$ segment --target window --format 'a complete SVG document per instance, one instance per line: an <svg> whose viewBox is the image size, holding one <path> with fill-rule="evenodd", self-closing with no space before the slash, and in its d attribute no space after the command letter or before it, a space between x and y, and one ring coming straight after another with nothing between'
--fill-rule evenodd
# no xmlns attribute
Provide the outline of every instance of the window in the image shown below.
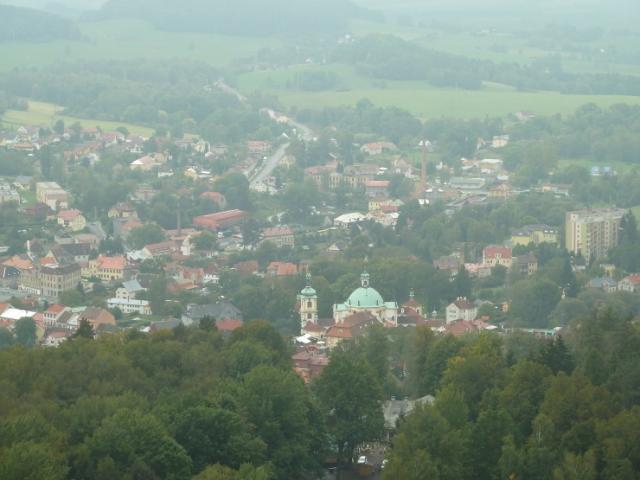
<svg viewBox="0 0 640 480"><path fill-rule="evenodd" d="M308 301L307 304L307 308L313 308L313 303L312 301Z"/></svg>

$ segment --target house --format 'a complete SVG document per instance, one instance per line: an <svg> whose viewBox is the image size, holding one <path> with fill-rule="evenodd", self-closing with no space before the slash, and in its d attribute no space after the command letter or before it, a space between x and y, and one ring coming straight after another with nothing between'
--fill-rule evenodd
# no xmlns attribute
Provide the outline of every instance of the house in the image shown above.
<svg viewBox="0 0 640 480"><path fill-rule="evenodd" d="M142 251L146 258L155 258L166 257L170 256L178 251L178 247L174 241L164 241L162 242L145 245Z"/></svg>
<svg viewBox="0 0 640 480"><path fill-rule="evenodd" d="M127 300L131 300L136 299L137 294L146 291L137 280L124 281L122 287L116 289L115 297L120 299Z"/></svg>
<svg viewBox="0 0 640 480"><path fill-rule="evenodd" d="M258 157L262 157L268 154L271 148L270 142L264 141L247 141L247 147L249 155L254 158Z"/></svg>
<svg viewBox="0 0 640 480"><path fill-rule="evenodd" d="M36 197L37 201L48 206L51 210L56 211L60 209L67 209L69 205L69 194L55 182L36 182Z"/></svg>
<svg viewBox="0 0 640 480"><path fill-rule="evenodd" d="M365 184L365 192L367 196L372 197L377 197L381 196L384 197L388 196L390 181L386 180L368 180Z"/></svg>
<svg viewBox="0 0 640 480"><path fill-rule="evenodd" d="M497 330L496 326L488 324L480 320L470 320L460 319L452 322L447 322L447 324L437 331L440 333L456 336L462 336L471 333L477 333L486 330Z"/></svg>
<svg viewBox="0 0 640 480"><path fill-rule="evenodd" d="M350 227L352 224L356 224L361 222L365 220L366 216L362 214L357 212L347 213L339 216L334 219L334 225L339 227L346 228Z"/></svg>
<svg viewBox="0 0 640 480"><path fill-rule="evenodd" d="M298 375L302 378L305 383L308 383L315 378L320 375L329 362L329 359L325 352L314 349L305 347L298 351L291 357L294 369Z"/></svg>
<svg viewBox="0 0 640 480"><path fill-rule="evenodd" d="M120 202L110 208L108 212L108 218L137 218L137 212L135 208L131 204L127 202Z"/></svg>
<svg viewBox="0 0 640 480"><path fill-rule="evenodd" d="M498 136L493 136L491 146L493 149L497 149L506 147L508 144L510 139L509 135L496 135Z"/></svg>
<svg viewBox="0 0 640 480"><path fill-rule="evenodd" d="M226 197L222 193L213 191L203 192L200 196L200 198L210 200L217 204L220 209L225 209L227 205Z"/></svg>
<svg viewBox="0 0 640 480"><path fill-rule="evenodd" d="M213 266L210 266L204 270L204 280L203 280L205 284L210 283L214 285L218 285L220 281L220 278L219 273L217 267Z"/></svg>
<svg viewBox="0 0 640 480"><path fill-rule="evenodd" d="M298 274L298 266L294 263L274 261L269 264L266 270L267 276L272 277L277 277L292 276Z"/></svg>
<svg viewBox="0 0 640 480"><path fill-rule="evenodd" d="M142 315L151 315L151 308L149 302L146 300L141 300L135 299L127 300L119 298L113 298L107 299L107 305L109 309L117 308L121 311L126 314L135 313Z"/></svg>
<svg viewBox="0 0 640 480"><path fill-rule="evenodd" d="M103 325L107 325L116 326L116 320L113 314L106 310L102 308L93 307L89 307L82 312L79 316L79 320L82 321L82 320L86 321L93 327L94 331Z"/></svg>
<svg viewBox="0 0 640 480"><path fill-rule="evenodd" d="M15 322L23 318L32 318L36 315L36 311L32 311L24 310L20 309L9 306L0 315L0 327L11 328L15 325Z"/></svg>
<svg viewBox="0 0 640 480"><path fill-rule="evenodd" d="M345 340L352 340L363 335L368 327L379 325L379 322L372 313L364 311L351 314L344 318L341 323L337 323L329 327L326 332L324 337L328 348L333 349L341 342Z"/></svg>
<svg viewBox="0 0 640 480"><path fill-rule="evenodd" d="M478 310L476 305L465 297L458 297L455 301L448 305L446 309L446 323L448 324L458 320L471 321L476 319Z"/></svg>
<svg viewBox="0 0 640 480"><path fill-rule="evenodd" d="M492 246L488 246L483 249L483 264L488 265L492 268L499 265L509 269L511 266L513 261L512 256L512 248L493 245Z"/></svg>
<svg viewBox="0 0 640 480"><path fill-rule="evenodd" d="M266 228L262 231L260 243L269 242L273 243L279 248L287 247L294 248L294 234L291 228L287 226L281 226L277 227Z"/></svg>
<svg viewBox="0 0 640 480"><path fill-rule="evenodd" d="M62 210L58 213L57 218L57 223L63 227L75 232L82 230L86 227L87 222L81 211L76 209L72 209L68 210Z"/></svg>
<svg viewBox="0 0 640 480"><path fill-rule="evenodd" d="M43 312L43 323L45 327L52 327L59 323L63 323L61 320L65 313L70 310L64 305L58 304L53 304L48 307L46 311Z"/></svg>
<svg viewBox="0 0 640 480"><path fill-rule="evenodd" d="M136 170L140 171L147 172L165 163L166 159L163 155L159 154L150 154L139 158L130 163L130 170Z"/></svg>
<svg viewBox="0 0 640 480"><path fill-rule="evenodd" d="M239 319L220 319L215 321L215 325L218 330L224 334L228 334L239 328L243 326L244 322Z"/></svg>
<svg viewBox="0 0 640 480"><path fill-rule="evenodd" d="M635 292L640 291L640 274L631 274L624 278L618 282L618 291Z"/></svg>
<svg viewBox="0 0 640 480"><path fill-rule="evenodd" d="M527 225L511 231L511 237L510 241L513 246L521 245L526 246L532 243L536 245L543 243L558 244L559 240L559 233L558 229L547 225L539 224L534 225Z"/></svg>
<svg viewBox="0 0 640 480"><path fill-rule="evenodd" d="M364 153L371 156L379 155L386 151L397 151L397 146L391 142L372 142L361 146L360 150Z"/></svg>
<svg viewBox="0 0 640 480"><path fill-rule="evenodd" d="M609 277L598 277L590 280L587 285L589 289L590 288L601 290L607 293L615 292L618 288L618 283L613 278Z"/></svg>
<svg viewBox="0 0 640 480"><path fill-rule="evenodd" d="M538 268L538 261L536 257L532 252L528 252L530 253L513 258L512 265L512 269L518 273L525 276L529 276L537 272Z"/></svg>
<svg viewBox="0 0 640 480"><path fill-rule="evenodd" d="M248 213L238 209L234 209L225 211L198 216L193 218L193 225L199 228L209 230L216 231L229 228L240 224L248 217Z"/></svg>
<svg viewBox="0 0 640 480"><path fill-rule="evenodd" d="M243 321L243 315L241 311L231 303L227 301L220 301L213 304L207 304L203 305L195 304L189 304L182 316L183 323L187 326L194 324L199 324L200 320L205 317L209 317L215 319L217 324L222 321L236 320Z"/></svg>
<svg viewBox="0 0 640 480"><path fill-rule="evenodd" d="M441 270L447 272L452 276L456 275L462 263L461 259L457 256L453 255L440 257L432 262L436 269Z"/></svg>
<svg viewBox="0 0 640 480"><path fill-rule="evenodd" d="M55 245L47 252L46 257L54 258L58 264L74 263L85 264L89 261L89 259L91 252L91 248L89 244L72 243L70 244Z"/></svg>
<svg viewBox="0 0 640 480"><path fill-rule="evenodd" d="M73 333L66 329L47 329L41 344L46 347L58 347L65 341L73 335Z"/></svg>
<svg viewBox="0 0 640 480"><path fill-rule="evenodd" d="M83 270L83 274L86 278L93 277L99 278L102 282L123 281L125 274L125 270L128 265L124 256L112 256L114 257L100 255L95 260L90 260L88 266Z"/></svg>

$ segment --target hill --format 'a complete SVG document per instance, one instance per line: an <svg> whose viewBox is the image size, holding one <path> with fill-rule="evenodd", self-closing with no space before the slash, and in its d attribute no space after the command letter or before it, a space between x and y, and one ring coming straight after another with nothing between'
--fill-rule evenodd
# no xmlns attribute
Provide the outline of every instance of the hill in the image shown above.
<svg viewBox="0 0 640 480"><path fill-rule="evenodd" d="M74 23L50 13L33 9L17 7L6 5L0 5L0 42L7 41L44 42L60 39L77 39L82 36Z"/></svg>
<svg viewBox="0 0 640 480"><path fill-rule="evenodd" d="M159 28L170 31L217 33L240 35L298 34L305 33L326 33L341 32L345 30L350 19L366 17L371 15L366 9L357 6L349 0L327 0L320 2L309 0L188 0L181 1L170 0L160 3L150 0L109 0L97 14L98 18L106 19L119 18L135 18L147 20Z"/></svg>

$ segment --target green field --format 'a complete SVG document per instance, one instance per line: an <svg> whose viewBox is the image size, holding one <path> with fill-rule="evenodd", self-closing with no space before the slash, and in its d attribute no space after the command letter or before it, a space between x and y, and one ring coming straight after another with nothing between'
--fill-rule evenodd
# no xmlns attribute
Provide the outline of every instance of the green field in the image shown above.
<svg viewBox="0 0 640 480"><path fill-rule="evenodd" d="M80 118L57 114L62 108L49 103L30 101L28 111L8 110L2 118L2 123L11 127L17 127L27 125L35 125L45 127L51 127L57 120L62 119L68 127L76 122L80 123L84 128L99 127L104 131L112 131L119 127L125 127L132 133L147 137L152 135L154 130L146 127L120 122L115 122Z"/></svg>
<svg viewBox="0 0 640 480"><path fill-rule="evenodd" d="M563 159L558 162L558 168L561 169L571 166L577 166L582 167L588 170L595 166L607 166L611 167L619 174L624 174L638 167L638 165L626 163L609 161L605 159L601 161L597 161L586 159Z"/></svg>
<svg viewBox="0 0 640 480"><path fill-rule="evenodd" d="M241 58L249 57L265 47L280 45L282 41L276 38L259 38L217 35L163 32L142 21L130 20L87 22L80 23L80 27L87 40L83 41L57 41L45 43L0 43L0 70L8 70L16 67L35 66L64 61L120 59L161 59L184 58L207 62L215 65L226 66Z"/></svg>
<svg viewBox="0 0 640 480"><path fill-rule="evenodd" d="M298 65L286 68L250 72L238 76L236 80L238 88L245 93L260 91L277 96L285 107L316 108L353 105L365 97L378 106L396 106L423 118L448 117L469 118L503 116L520 111L528 111L540 115L567 114L587 103L594 103L604 108L617 103L640 104L640 97L613 95L570 95L547 91L535 92L519 91L509 86L487 83L481 91L434 87L424 82L404 82L377 80L358 74L354 68L344 65L330 64L326 65ZM293 90L294 80L300 72L329 71L337 77L339 86L334 90L315 92Z"/></svg>

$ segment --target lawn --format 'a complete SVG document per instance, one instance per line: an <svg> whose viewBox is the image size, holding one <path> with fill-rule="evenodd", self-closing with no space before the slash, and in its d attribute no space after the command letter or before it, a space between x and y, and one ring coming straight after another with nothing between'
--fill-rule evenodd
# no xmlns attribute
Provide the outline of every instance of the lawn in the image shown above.
<svg viewBox="0 0 640 480"><path fill-rule="evenodd" d="M29 101L29 109L26 111L8 110L2 118L2 124L16 127L26 125L36 125L46 127L51 127L58 119L62 119L68 127L76 122L80 123L84 128L95 127L99 127L104 131L112 131L119 127L124 127L132 133L147 137L152 135L154 130L150 128L121 122L106 121L91 119L83 119L75 117L57 114L62 108L50 103Z"/></svg>
<svg viewBox="0 0 640 480"><path fill-rule="evenodd" d="M637 165L620 162L613 162L605 160L598 162L586 159L563 159L558 162L558 168L561 169L571 166L579 166L589 170L595 166L611 166L619 175L624 174L637 167Z"/></svg>

